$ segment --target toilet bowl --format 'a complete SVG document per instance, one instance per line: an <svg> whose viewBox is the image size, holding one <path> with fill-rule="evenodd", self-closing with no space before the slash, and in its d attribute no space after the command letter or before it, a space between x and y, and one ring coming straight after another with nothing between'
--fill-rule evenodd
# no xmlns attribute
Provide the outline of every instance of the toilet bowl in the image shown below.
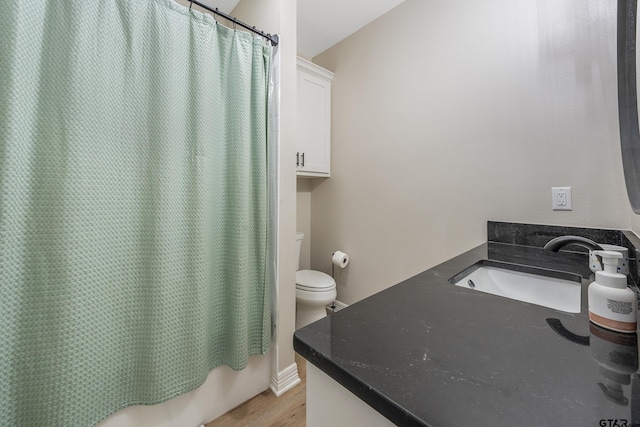
<svg viewBox="0 0 640 427"><path fill-rule="evenodd" d="M296 276L296 330L326 316L326 305L334 301L337 295L335 280L329 275L320 271L308 270L299 270L300 249L304 238L304 233L298 232L296 238L298 258Z"/></svg>

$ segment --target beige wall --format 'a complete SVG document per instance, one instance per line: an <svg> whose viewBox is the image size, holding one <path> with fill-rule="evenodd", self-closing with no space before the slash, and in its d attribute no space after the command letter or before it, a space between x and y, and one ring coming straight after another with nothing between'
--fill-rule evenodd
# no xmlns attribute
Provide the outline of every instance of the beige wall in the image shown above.
<svg viewBox="0 0 640 427"><path fill-rule="evenodd" d="M305 236L302 245L300 256L300 269L310 269L310 263L311 231L311 180L304 178L297 178L297 214L296 219L297 227L297 231L303 232Z"/></svg>
<svg viewBox="0 0 640 427"><path fill-rule="evenodd" d="M608 0L486 0L482 1L410 0L313 60L333 72L332 177L311 182L311 268L330 272L330 254L337 249L350 253L351 265L338 278L338 299L350 304L486 241L486 220L495 220L611 228L630 228L631 216L624 187L618 129L616 71L616 3ZM572 186L574 210L570 212L551 211L551 186Z"/></svg>

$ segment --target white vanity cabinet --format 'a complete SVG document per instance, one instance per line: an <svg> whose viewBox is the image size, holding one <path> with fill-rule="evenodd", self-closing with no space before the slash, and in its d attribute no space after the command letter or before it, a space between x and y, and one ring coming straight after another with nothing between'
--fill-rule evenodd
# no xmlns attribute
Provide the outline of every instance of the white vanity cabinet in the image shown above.
<svg viewBox="0 0 640 427"><path fill-rule="evenodd" d="M335 427L365 426L370 427L396 427L394 424L340 384L309 362L306 362L307 369L306 402L306 427L324 427L328 425Z"/></svg>
<svg viewBox="0 0 640 427"><path fill-rule="evenodd" d="M331 82L334 74L302 58L297 59L297 77L298 81L297 94L297 103L298 107L297 116L297 141L296 168L298 176L315 177L330 177L331 115Z"/></svg>

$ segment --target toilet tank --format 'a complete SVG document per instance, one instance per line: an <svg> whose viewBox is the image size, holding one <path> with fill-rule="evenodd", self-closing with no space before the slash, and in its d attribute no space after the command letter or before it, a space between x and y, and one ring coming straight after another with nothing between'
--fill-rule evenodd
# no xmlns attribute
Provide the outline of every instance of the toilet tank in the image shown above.
<svg viewBox="0 0 640 427"><path fill-rule="evenodd" d="M300 261L300 257L302 242L304 238L304 233L300 232L296 232L296 255L297 253L296 262L296 271L298 271L300 266L299 267Z"/></svg>

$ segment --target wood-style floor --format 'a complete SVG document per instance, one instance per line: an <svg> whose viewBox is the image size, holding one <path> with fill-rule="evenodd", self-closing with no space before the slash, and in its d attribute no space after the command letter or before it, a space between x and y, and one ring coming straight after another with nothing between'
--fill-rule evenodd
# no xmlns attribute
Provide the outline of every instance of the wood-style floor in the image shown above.
<svg viewBox="0 0 640 427"><path fill-rule="evenodd" d="M296 361L301 383L278 398L269 390L265 391L206 425L205 427L237 427L241 426L270 427L304 427L306 423L306 364L304 359L296 353Z"/></svg>

